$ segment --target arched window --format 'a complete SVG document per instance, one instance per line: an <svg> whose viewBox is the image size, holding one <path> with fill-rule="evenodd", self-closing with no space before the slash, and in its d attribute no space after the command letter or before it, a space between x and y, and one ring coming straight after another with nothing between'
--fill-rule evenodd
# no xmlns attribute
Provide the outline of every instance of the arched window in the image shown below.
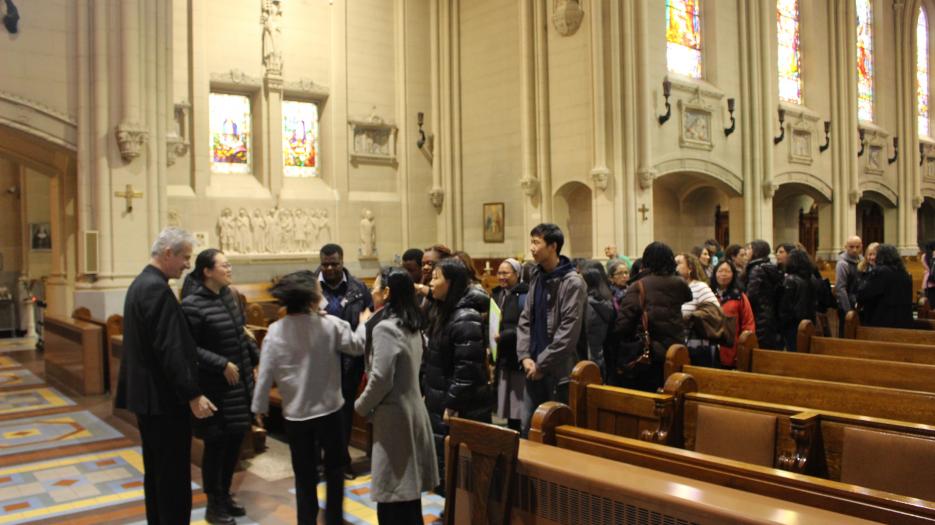
<svg viewBox="0 0 935 525"><path fill-rule="evenodd" d="M930 119L929 116L929 102L928 49L928 36L927 19L925 10L920 7L916 31L917 35L916 52L917 109L918 113L918 132L920 136L928 136Z"/></svg>
<svg viewBox="0 0 935 525"><path fill-rule="evenodd" d="M666 28L667 50L667 66L669 71L694 78L702 78L702 58L700 4L701 0L666 0Z"/></svg>
<svg viewBox="0 0 935 525"><path fill-rule="evenodd" d="M802 104L802 90L800 44L798 0L777 0L777 30L778 52L779 98L784 101L798 104Z"/></svg>
<svg viewBox="0 0 935 525"><path fill-rule="evenodd" d="M857 59L858 81L858 116L861 121L873 121L873 107L874 90L873 83L873 35L872 24L873 20L872 7L872 0L856 0L857 22Z"/></svg>

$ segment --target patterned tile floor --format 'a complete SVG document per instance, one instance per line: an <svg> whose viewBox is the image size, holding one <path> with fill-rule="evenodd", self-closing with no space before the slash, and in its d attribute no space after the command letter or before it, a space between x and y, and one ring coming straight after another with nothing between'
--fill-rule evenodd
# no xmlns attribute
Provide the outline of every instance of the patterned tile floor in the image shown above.
<svg viewBox="0 0 935 525"><path fill-rule="evenodd" d="M21 368L22 364L11 357L4 355L0 355L0 370L12 368Z"/></svg>
<svg viewBox="0 0 935 525"><path fill-rule="evenodd" d="M377 504L370 498L371 475L365 476L359 476L353 480L345 483L344 516L344 522L354 525L368 525L377 523ZM424 522L428 524L439 518L444 508L444 499L432 493L422 493L422 509ZM325 505L326 485L322 482L318 487L318 494L319 504L322 509ZM295 492L293 488L290 492L294 496Z"/></svg>
<svg viewBox="0 0 935 525"><path fill-rule="evenodd" d="M81 411L11 420L0 422L0 456L42 450L124 437L122 433L87 411Z"/></svg>
<svg viewBox="0 0 935 525"><path fill-rule="evenodd" d="M63 407L75 405L75 402L66 397L57 390L49 387L31 389L9 392L0 392L0 415L33 411L39 409Z"/></svg>
<svg viewBox="0 0 935 525"><path fill-rule="evenodd" d="M28 370L21 368L7 368L0 371L0 388L15 387L43 385L44 381Z"/></svg>
<svg viewBox="0 0 935 525"><path fill-rule="evenodd" d="M0 339L0 352L14 352L18 351L31 350L35 349L37 339L34 337L26 337L22 338L10 338Z"/></svg>

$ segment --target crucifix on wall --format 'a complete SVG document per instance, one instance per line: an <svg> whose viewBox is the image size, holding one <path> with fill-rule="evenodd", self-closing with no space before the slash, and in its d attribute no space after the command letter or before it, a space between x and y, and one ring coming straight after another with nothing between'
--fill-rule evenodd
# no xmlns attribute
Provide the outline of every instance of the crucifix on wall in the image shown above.
<svg viewBox="0 0 935 525"><path fill-rule="evenodd" d="M647 216L646 215L649 211L649 207L648 209L645 204L646 203L642 204L640 208L636 210L641 213L642 217L642 221L646 221L647 220Z"/></svg>
<svg viewBox="0 0 935 525"><path fill-rule="evenodd" d="M133 199L143 197L143 193L141 192L134 191L132 184L127 184L124 191L117 191L114 193L115 197L122 198L126 199L126 207L125 211L129 213L133 211Z"/></svg>

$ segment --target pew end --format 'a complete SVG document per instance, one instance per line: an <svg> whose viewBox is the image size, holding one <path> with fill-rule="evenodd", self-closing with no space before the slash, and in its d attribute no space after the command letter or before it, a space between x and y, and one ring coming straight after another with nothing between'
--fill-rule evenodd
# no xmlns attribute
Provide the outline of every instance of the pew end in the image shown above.
<svg viewBox="0 0 935 525"><path fill-rule="evenodd" d="M750 371L752 364L752 352L758 345L758 340L754 332L744 330L738 339L737 352L737 370L746 371Z"/></svg>
<svg viewBox="0 0 935 525"><path fill-rule="evenodd" d="M587 401L587 386L592 384L597 386L603 384L600 369L597 364L591 361L585 360L576 364L571 374L569 388L569 405L574 417L574 424L581 426L587 426L587 413L586 409Z"/></svg>
<svg viewBox="0 0 935 525"><path fill-rule="evenodd" d="M531 420L528 439L540 443L551 445L556 445L556 440L555 431L556 427L563 425L575 425L572 409L568 406L558 402L550 401L542 404L536 409Z"/></svg>
<svg viewBox="0 0 935 525"><path fill-rule="evenodd" d="M664 374L663 378L666 379L672 375L681 371L684 366L690 365L690 356L687 347L681 344L673 344L667 349L664 367Z"/></svg>
<svg viewBox="0 0 935 525"><path fill-rule="evenodd" d="M801 321L797 329L796 344L796 351L802 353L810 353L811 349L811 341L815 334L816 328L814 324L809 320L806 319Z"/></svg>
<svg viewBox="0 0 935 525"><path fill-rule="evenodd" d="M859 315L856 310L849 310L845 317L844 338L849 339L857 339L858 334L857 334L860 323Z"/></svg>

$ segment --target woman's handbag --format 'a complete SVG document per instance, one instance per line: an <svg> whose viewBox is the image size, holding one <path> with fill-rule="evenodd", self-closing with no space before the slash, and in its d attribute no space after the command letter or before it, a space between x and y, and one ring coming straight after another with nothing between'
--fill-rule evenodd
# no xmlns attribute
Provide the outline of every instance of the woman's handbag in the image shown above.
<svg viewBox="0 0 935 525"><path fill-rule="evenodd" d="M634 284L638 287L641 313L641 323L633 341L620 343L616 362L617 373L623 376L632 375L637 367L652 364L652 342L649 333L649 323L646 308L645 290L642 281L638 281Z"/></svg>

